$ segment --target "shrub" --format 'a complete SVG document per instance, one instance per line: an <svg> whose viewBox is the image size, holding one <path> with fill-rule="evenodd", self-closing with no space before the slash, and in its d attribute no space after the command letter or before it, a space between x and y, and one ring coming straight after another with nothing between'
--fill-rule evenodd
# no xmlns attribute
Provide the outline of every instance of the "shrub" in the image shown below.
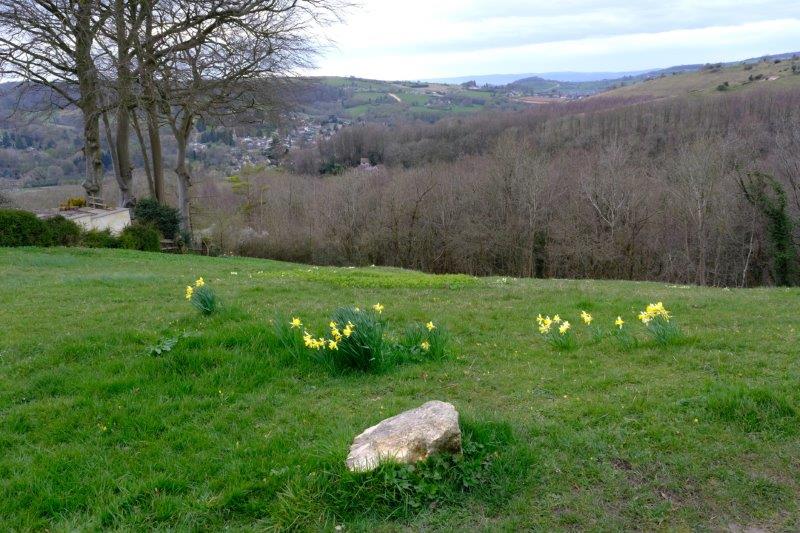
<svg viewBox="0 0 800 533"><path fill-rule="evenodd" d="M86 202L85 198L79 197L73 197L69 198L59 206L61 210L67 210L76 208L85 207L86 206Z"/></svg>
<svg viewBox="0 0 800 533"><path fill-rule="evenodd" d="M165 239L175 239L179 229L180 221L179 211L177 209L161 204L155 200L150 198L138 201L133 211L133 215L137 222L143 225L154 225Z"/></svg>
<svg viewBox="0 0 800 533"><path fill-rule="evenodd" d="M81 245L90 248L119 248L121 245L120 240L107 229L103 230L91 229L93 230L86 231L81 238Z"/></svg>
<svg viewBox="0 0 800 533"><path fill-rule="evenodd" d="M50 234L52 244L63 246L74 246L80 243L82 235L82 228L72 221L67 219L60 215L44 220Z"/></svg>
<svg viewBox="0 0 800 533"><path fill-rule="evenodd" d="M121 234L119 240L122 247L128 249L153 252L160 252L160 233L152 226L136 223L126 227Z"/></svg>
<svg viewBox="0 0 800 533"><path fill-rule="evenodd" d="M52 241L46 224L33 213L26 211L11 209L0 209L0 246L49 246Z"/></svg>
<svg viewBox="0 0 800 533"><path fill-rule="evenodd" d="M0 208L10 208L14 206L14 204L11 199L4 195L5 194L0 193Z"/></svg>

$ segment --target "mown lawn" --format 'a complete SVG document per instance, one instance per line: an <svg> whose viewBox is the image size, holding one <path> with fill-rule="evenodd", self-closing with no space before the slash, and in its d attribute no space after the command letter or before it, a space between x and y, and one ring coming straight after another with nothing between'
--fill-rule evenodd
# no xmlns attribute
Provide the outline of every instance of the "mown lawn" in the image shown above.
<svg viewBox="0 0 800 533"><path fill-rule="evenodd" d="M328 269L248 259L175 256L108 250L52 249L0 250L0 530L295 529L396 530L401 528L452 530L623 530L763 528L769 530L800 530L800 342L800 290L722 290L647 283L440 277L389 269ZM435 398L454 403L474 441L487 447L485 476L480 483L416 507L413 499L394 509L384 501L396 482L384 470L382 482L345 475L343 463L353 436L382 419ZM450 359L402 365L376 375L334 374L307 361L289 359L273 336L269 320L299 314L306 322L323 325L337 306L374 304L383 303L392 328L431 319L448 328L454 339ZM660 349L648 343L626 352L609 339L565 353L555 352L536 335L535 315L559 313L577 325L579 310L588 310L606 327L620 314L635 328L635 313L650 301L665 301L689 337L684 344ZM184 286L200 275L217 290L223 310L211 318L200 317L183 298ZM147 346L186 333L169 353L151 356Z"/></svg>

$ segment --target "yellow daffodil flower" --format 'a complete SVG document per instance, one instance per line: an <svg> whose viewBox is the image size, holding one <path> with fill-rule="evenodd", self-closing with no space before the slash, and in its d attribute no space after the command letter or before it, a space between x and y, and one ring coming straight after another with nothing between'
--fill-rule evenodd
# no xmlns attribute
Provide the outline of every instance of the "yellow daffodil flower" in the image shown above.
<svg viewBox="0 0 800 533"><path fill-rule="evenodd" d="M293 317L290 324L292 329L298 329L303 326L301 319L298 317Z"/></svg>
<svg viewBox="0 0 800 533"><path fill-rule="evenodd" d="M662 302L659 302L655 304L652 303L647 305L646 309L639 314L638 317L645 325L649 324L654 318L661 318L669 323L671 316L664 306Z"/></svg>
<svg viewBox="0 0 800 533"><path fill-rule="evenodd" d="M333 350L338 350L338 342L334 340L329 340L328 343L328 349Z"/></svg>
<svg viewBox="0 0 800 533"><path fill-rule="evenodd" d="M426 352L430 350L430 343L426 340L427 341L423 341L420 346Z"/></svg>
<svg viewBox="0 0 800 533"><path fill-rule="evenodd" d="M624 321L621 317L622 316L618 316L614 324L621 330L625 322Z"/></svg>
<svg viewBox="0 0 800 533"><path fill-rule="evenodd" d="M571 327L570 323L568 321L564 321L560 326L559 328L559 332L561 335L565 335L569 330Z"/></svg>
<svg viewBox="0 0 800 533"><path fill-rule="evenodd" d="M429 331L433 331L436 327L432 321L430 321L425 325L428 330Z"/></svg>
<svg viewBox="0 0 800 533"><path fill-rule="evenodd" d="M376 303L376 304L372 306L373 310L377 312L378 314L382 314L384 307L382 304L378 303Z"/></svg>
<svg viewBox="0 0 800 533"><path fill-rule="evenodd" d="M187 300L191 299L194 291L193 287L189 286L186 287L185 297Z"/></svg>
<svg viewBox="0 0 800 533"><path fill-rule="evenodd" d="M344 337L348 338L352 335L353 331L353 330L349 325L345 327L342 332L344 336Z"/></svg>
<svg viewBox="0 0 800 533"><path fill-rule="evenodd" d="M556 324L559 324L562 320L558 314L553 317L552 322Z"/></svg>
<svg viewBox="0 0 800 533"><path fill-rule="evenodd" d="M199 288L205 285L205 281L204 281L203 277L201 277L197 279L195 283L195 286Z"/></svg>
<svg viewBox="0 0 800 533"><path fill-rule="evenodd" d="M581 317L583 321L586 325L591 325L591 324L593 320L593 316L585 311L581 311Z"/></svg>

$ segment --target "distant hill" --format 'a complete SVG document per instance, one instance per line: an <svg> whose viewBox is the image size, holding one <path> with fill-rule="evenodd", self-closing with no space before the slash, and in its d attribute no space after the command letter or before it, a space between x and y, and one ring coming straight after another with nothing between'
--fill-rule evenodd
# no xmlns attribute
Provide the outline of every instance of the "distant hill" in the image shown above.
<svg viewBox="0 0 800 533"><path fill-rule="evenodd" d="M709 66L704 64L687 64L658 69L622 72L557 72L522 74L466 76L446 78L428 80L435 83L458 84L475 81L478 86L490 85L513 92L521 92L527 95L544 95L574 97L587 96L623 87L634 85L665 76L698 72ZM729 62L715 63L716 67L723 68L746 64L756 64L766 61L786 61L798 56L800 52L788 52Z"/></svg>
<svg viewBox="0 0 800 533"><path fill-rule="evenodd" d="M643 74L651 71L632 71L628 72L559 72L487 75L465 76L446 78L436 78L424 80L431 83L460 84L471 81L475 81L479 86L488 85L498 86L510 84L520 80L536 77L561 82L589 82L610 79L616 79Z"/></svg>
<svg viewBox="0 0 800 533"><path fill-rule="evenodd" d="M710 95L728 92L745 91L763 87L780 88L800 88L800 60L791 60L800 54L783 54L779 57L772 56L754 61L750 60L734 63L704 65L693 71L663 71L645 80L599 94L594 97L616 96L661 98L690 95Z"/></svg>

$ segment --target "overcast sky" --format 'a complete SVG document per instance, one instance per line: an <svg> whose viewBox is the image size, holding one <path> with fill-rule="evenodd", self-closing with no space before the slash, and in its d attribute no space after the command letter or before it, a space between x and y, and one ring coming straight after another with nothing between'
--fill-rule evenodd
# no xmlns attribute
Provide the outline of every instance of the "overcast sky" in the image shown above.
<svg viewBox="0 0 800 533"><path fill-rule="evenodd" d="M317 75L350 75L380 79L418 79L467 75L570 71L630 71L683 64L736 60L771 53L800 51L800 0L546 0L360 0L361 5L350 10L343 24L329 28L328 33L335 43L318 60Z"/></svg>

